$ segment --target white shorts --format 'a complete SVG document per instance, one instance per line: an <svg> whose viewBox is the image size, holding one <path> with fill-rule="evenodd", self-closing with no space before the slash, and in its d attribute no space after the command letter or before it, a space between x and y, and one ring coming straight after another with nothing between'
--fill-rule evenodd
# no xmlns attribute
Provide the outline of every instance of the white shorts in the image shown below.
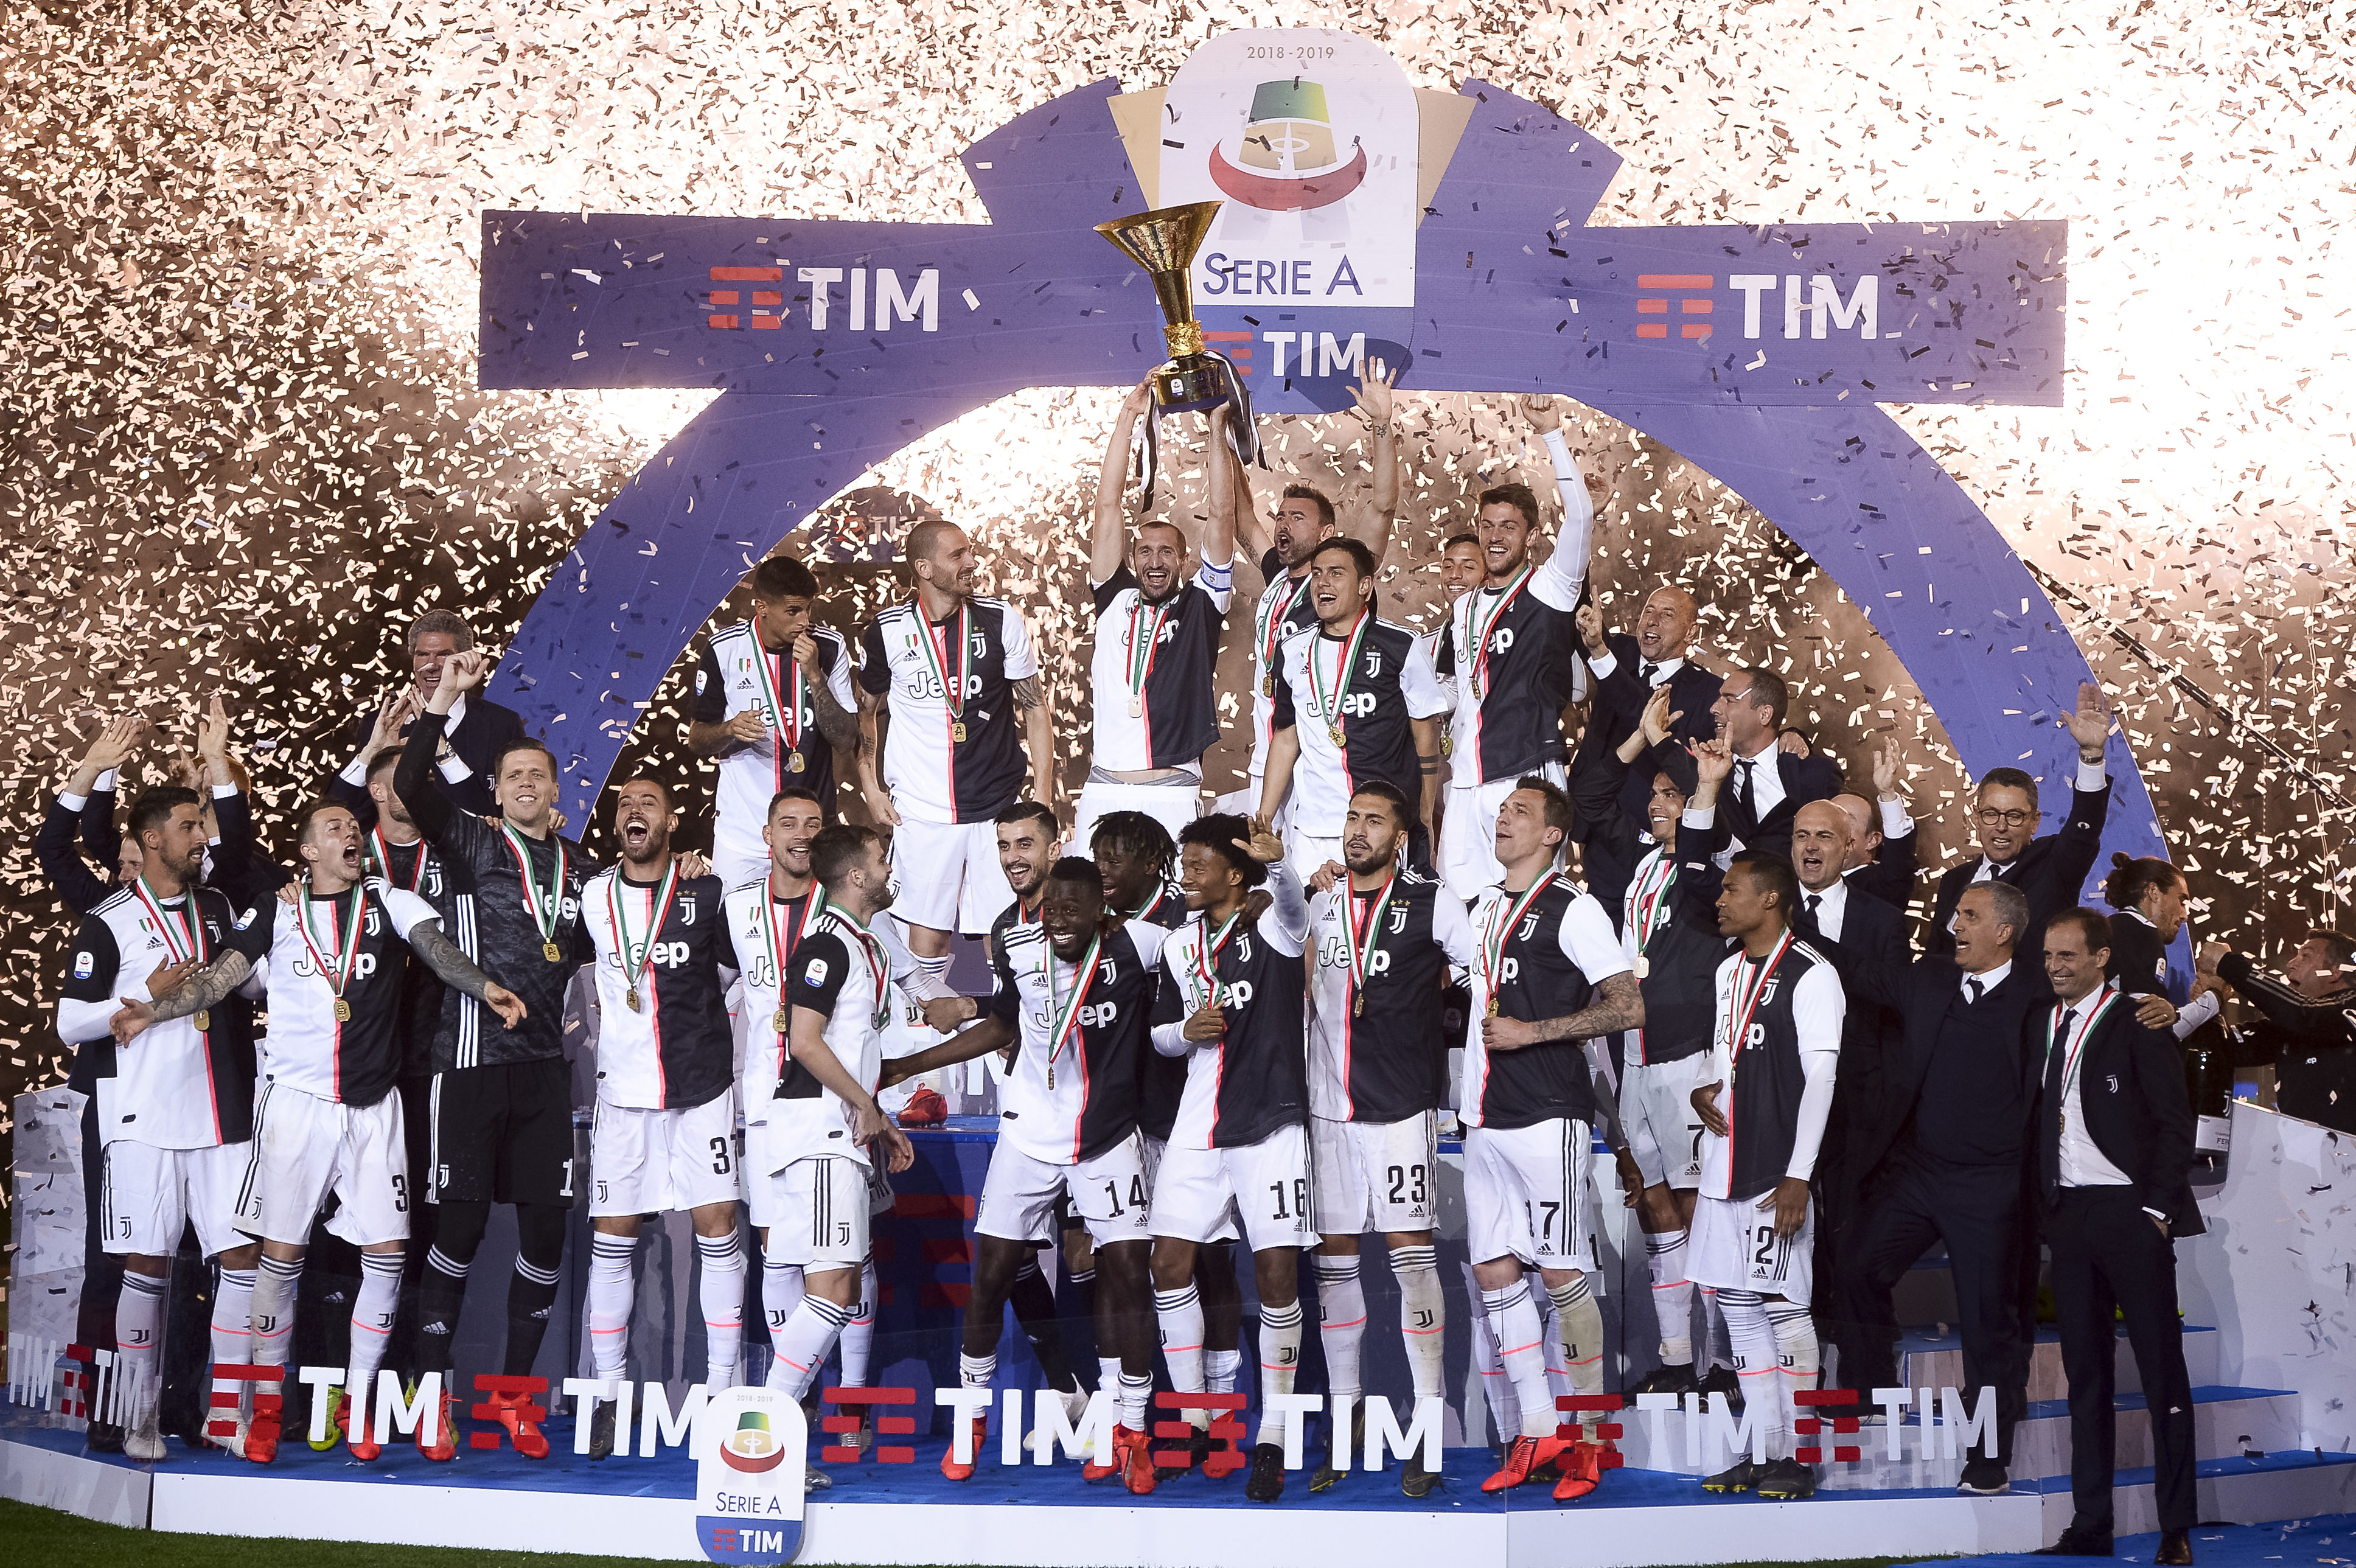
<svg viewBox="0 0 2356 1568"><path fill-rule="evenodd" d="M1313 1224L1320 1234L1356 1236L1370 1232L1427 1232L1434 1230L1437 1207L1437 1112L1429 1112L1397 1122L1343 1122L1313 1117L1310 1122L1314 1199Z"/></svg>
<svg viewBox="0 0 2356 1568"><path fill-rule="evenodd" d="M1558 1117L1520 1129L1468 1128L1463 1144L1469 1256L1475 1264L1512 1256L1526 1266L1584 1272L1592 1271L1587 1194L1592 1140L1587 1123Z"/></svg>
<svg viewBox="0 0 2356 1568"><path fill-rule="evenodd" d="M1691 1105L1690 1092L1703 1081L1710 1059L1708 1052L1698 1052L1688 1058L1665 1063L1639 1065L1629 1069L1622 1082L1619 1102L1621 1121L1646 1187L1662 1185L1679 1189L1693 1190L1699 1185L1702 1122Z"/></svg>
<svg viewBox="0 0 2356 1568"><path fill-rule="evenodd" d="M1151 1233L1199 1243L1223 1240L1222 1228L1237 1225L1255 1252L1282 1247L1306 1248L1315 1241L1308 1212L1312 1201L1306 1128L1296 1124L1278 1129L1255 1144L1200 1151L1172 1144L1163 1151L1152 1187Z"/></svg>
<svg viewBox="0 0 2356 1568"><path fill-rule="evenodd" d="M1119 811L1138 811L1162 822L1174 840L1183 827L1200 814L1200 788L1197 780L1183 779L1167 784L1147 784L1090 779L1085 783L1075 808L1073 829L1066 842L1068 853L1084 858L1093 854L1088 836L1097 822L1106 815Z"/></svg>
<svg viewBox="0 0 2356 1568"><path fill-rule="evenodd" d="M815 1273L860 1268L869 1253L873 1201L867 1165L849 1158L823 1155L793 1161L776 1174L752 1177L755 1187L769 1188L766 1204L755 1206L755 1223L766 1223L768 1229L764 1257Z"/></svg>
<svg viewBox="0 0 2356 1568"><path fill-rule="evenodd" d="M1258 772L1248 773L1245 788L1218 797L1213 801L1211 810L1213 813L1242 815L1248 819L1255 818L1259 809L1264 784L1263 773ZM1272 829L1281 837L1289 836L1290 809L1295 797L1289 788L1287 792L1279 801L1272 821Z"/></svg>
<svg viewBox="0 0 2356 1568"><path fill-rule="evenodd" d="M905 924L985 936L997 917L1015 897L997 858L996 826L992 822L941 823L905 820L891 832L890 863L894 896L891 912Z"/></svg>
<svg viewBox="0 0 2356 1568"><path fill-rule="evenodd" d="M1163 1155L1168 1146L1166 1141L1140 1133L1141 1165L1149 1195L1157 1186ZM1209 1240L1213 1243L1232 1243L1241 1237L1235 1220L1231 1218L1222 1221Z"/></svg>
<svg viewBox="0 0 2356 1568"><path fill-rule="evenodd" d="M254 1110L254 1133L237 1202L237 1228L261 1239L307 1247L315 1219L331 1190L340 1205L327 1230L359 1247L407 1239L410 1231L407 1153L401 1095L391 1091L374 1105L357 1108L264 1080Z"/></svg>
<svg viewBox="0 0 2356 1568"><path fill-rule="evenodd" d="M630 1216L687 1210L710 1204L736 1201L740 1195L738 1146L735 1133L735 1096L733 1088L700 1106L675 1109L632 1108L597 1101L591 1137L591 1218Z"/></svg>
<svg viewBox="0 0 2356 1568"><path fill-rule="evenodd" d="M1438 850L1439 871L1450 892L1468 903L1503 876L1503 867L1495 857L1494 836L1497 816L1504 801L1517 786L1518 777L1470 785L1452 782L1446 794ZM1561 787L1566 779L1565 765L1556 761L1528 771Z"/></svg>
<svg viewBox="0 0 2356 1568"><path fill-rule="evenodd" d="M1812 1290L1814 1202L1796 1235L1779 1239L1773 1230L1773 1205L1759 1208L1760 1197L1728 1199L1698 1195L1687 1242L1687 1275L1694 1283L1707 1288L1748 1291L1781 1298L1800 1305L1810 1305Z"/></svg>
<svg viewBox="0 0 2356 1568"><path fill-rule="evenodd" d="M1289 832L1283 835L1288 864L1303 884L1328 862L1342 863L1341 835L1327 836Z"/></svg>
<svg viewBox="0 0 2356 1568"><path fill-rule="evenodd" d="M102 1251L109 1254L171 1257L177 1250L185 1230L193 1223L204 1258L250 1243L237 1227L239 1191L252 1151L248 1142L185 1149L164 1149L120 1138L104 1148L101 1203Z"/></svg>
<svg viewBox="0 0 2356 1568"><path fill-rule="evenodd" d="M772 868L770 853L756 843L753 847L756 852L714 849L712 860L712 873L720 880L723 889L732 889L748 882L767 878Z"/></svg>
<svg viewBox="0 0 2356 1568"><path fill-rule="evenodd" d="M1001 1138L993 1150L980 1198L976 1232L1019 1242L1054 1241L1058 1197L1068 1191L1073 1212L1084 1221L1093 1243L1100 1247L1121 1241L1151 1240L1149 1185L1144 1171L1140 1135L1133 1131L1127 1139L1092 1158L1067 1165L1037 1160Z"/></svg>

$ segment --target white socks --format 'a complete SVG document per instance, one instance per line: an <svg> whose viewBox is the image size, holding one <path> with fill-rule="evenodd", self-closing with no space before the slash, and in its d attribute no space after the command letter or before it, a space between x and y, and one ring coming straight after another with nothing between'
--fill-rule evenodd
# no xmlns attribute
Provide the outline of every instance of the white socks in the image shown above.
<svg viewBox="0 0 2356 1568"><path fill-rule="evenodd" d="M146 1276L125 1269L116 1312L117 1359L114 1373L116 1408L123 1413L122 1425L137 1426L140 1415L156 1407L160 1394L159 1372L163 1312L168 1276Z"/></svg>
<svg viewBox="0 0 2356 1568"><path fill-rule="evenodd" d="M772 1337L776 1358L769 1375L768 1387L783 1391L798 1401L809 1390L851 1314L852 1308L838 1305L815 1294L806 1294L795 1313Z"/></svg>
<svg viewBox="0 0 2356 1568"><path fill-rule="evenodd" d="M1257 1444L1282 1443L1287 1419L1282 1412L1270 1410L1273 1395L1292 1393L1298 1371L1304 1326L1304 1315L1297 1299L1281 1306L1262 1305L1258 1334L1263 1412L1256 1440Z"/></svg>
<svg viewBox="0 0 2356 1568"><path fill-rule="evenodd" d="M1694 1288L1687 1274L1687 1231L1680 1230L1671 1233L1644 1235L1655 1312L1659 1325L1661 1361L1665 1365L1688 1365L1694 1360L1691 1339L1691 1314Z"/></svg>
<svg viewBox="0 0 2356 1568"><path fill-rule="evenodd" d="M349 1359L345 1386L349 1400L364 1404L370 1399L376 1374L384 1359L397 1311L400 1288L405 1261L402 1252L363 1252L360 1256L362 1274L350 1317Z"/></svg>
<svg viewBox="0 0 2356 1568"><path fill-rule="evenodd" d="M1368 1316L1357 1255L1311 1255L1317 1285L1321 1314L1320 1335L1325 1358L1330 1398L1361 1397L1361 1348Z"/></svg>
<svg viewBox="0 0 2356 1568"><path fill-rule="evenodd" d="M744 1292L744 1263L738 1238L734 1233L720 1237L697 1237L700 1277L699 1287L707 1338L707 1388L712 1393L734 1386L742 1342Z"/></svg>
<svg viewBox="0 0 2356 1568"><path fill-rule="evenodd" d="M1811 1309L1805 1306L1777 1299L1765 1304L1766 1314L1772 1328L1781 1371L1780 1382L1785 1431L1789 1432L1792 1420L1804 1412L1792 1394L1815 1390L1819 1369L1819 1344Z"/></svg>
<svg viewBox="0 0 2356 1568"><path fill-rule="evenodd" d="M219 1269L210 1325L210 1360L215 1364L241 1364L250 1348L250 1310L256 1280L256 1270L232 1270L225 1267ZM214 1377L212 1411L232 1410L241 1402L247 1385L239 1380Z"/></svg>
<svg viewBox="0 0 2356 1568"><path fill-rule="evenodd" d="M1558 1424L1551 1390L1547 1378L1544 1333L1526 1278L1501 1290L1483 1290L1483 1302L1498 1345L1499 1354L1518 1405L1522 1436L1551 1437Z"/></svg>
<svg viewBox="0 0 2356 1568"><path fill-rule="evenodd" d="M282 1367L286 1365L291 1346L291 1325L296 1290L303 1269L302 1261L280 1261L264 1254L260 1260L251 1300L250 1357L252 1365Z"/></svg>
<svg viewBox="0 0 2356 1568"><path fill-rule="evenodd" d="M1548 1294L1555 1306L1565 1360L1573 1391L1582 1396L1603 1393L1603 1325L1590 1280L1583 1273L1566 1284L1548 1287Z"/></svg>
<svg viewBox="0 0 2356 1568"><path fill-rule="evenodd" d="M1171 1373L1174 1389L1182 1392L1205 1392L1204 1368L1205 1315L1196 1287L1191 1282L1176 1291L1154 1291L1154 1305L1162 1348Z"/></svg>
<svg viewBox="0 0 2356 1568"><path fill-rule="evenodd" d="M1766 1454L1770 1459L1783 1457L1788 1423L1783 1413L1783 1380L1779 1364L1775 1331L1763 1299L1758 1293L1720 1289L1715 1294L1725 1318L1747 1411L1766 1428Z"/></svg>
<svg viewBox="0 0 2356 1568"><path fill-rule="evenodd" d="M878 1294L877 1273L872 1256L863 1262L860 1283L861 1297L840 1337L840 1352L843 1387L863 1387L868 1384L874 1337Z"/></svg>
<svg viewBox="0 0 2356 1568"><path fill-rule="evenodd" d="M1484 1398L1491 1416L1494 1434L1503 1442L1519 1430L1519 1406L1515 1389L1503 1366L1499 1346L1484 1300L1485 1294L1475 1284L1472 1289L1472 1363L1482 1375Z"/></svg>
<svg viewBox="0 0 2356 1568"><path fill-rule="evenodd" d="M1401 1294L1401 1329L1411 1373L1413 1391L1418 1400L1443 1394L1446 1307L1438 1272L1438 1247L1428 1245L1392 1249L1392 1268Z"/></svg>
<svg viewBox="0 0 2356 1568"><path fill-rule="evenodd" d="M1152 1380L1150 1374L1132 1377L1125 1372L1117 1373L1117 1382L1108 1386L1117 1387L1118 1423L1132 1432L1148 1433L1147 1412L1152 1390Z"/></svg>
<svg viewBox="0 0 2356 1568"><path fill-rule="evenodd" d="M1230 1349L1206 1351L1205 1358L1205 1391L1215 1393L1232 1393L1236 1391L1242 1363L1242 1354L1240 1349Z"/></svg>
<svg viewBox="0 0 2356 1568"><path fill-rule="evenodd" d="M1724 1314L1718 1302L1717 1293L1713 1287L1698 1287L1704 1309L1708 1347L1708 1363L1707 1367L1697 1366L1699 1372L1718 1367L1735 1368L1735 1359Z"/></svg>
<svg viewBox="0 0 2356 1568"><path fill-rule="evenodd" d="M593 1372L603 1380L626 1377L630 1320L634 1301L633 1259L638 1243L637 1238L594 1233L587 1285L587 1321Z"/></svg>
<svg viewBox="0 0 2356 1568"><path fill-rule="evenodd" d="M777 1337L798 1310L804 1294L804 1272L800 1266L782 1262L765 1257L762 1269L762 1294L765 1325L773 1348ZM776 1386L774 1368L769 1386Z"/></svg>
<svg viewBox="0 0 2356 1568"><path fill-rule="evenodd" d="M994 1353L980 1358L961 1353L959 1357L959 1379L961 1386L969 1388L989 1389L993 1382L997 1368L997 1359Z"/></svg>

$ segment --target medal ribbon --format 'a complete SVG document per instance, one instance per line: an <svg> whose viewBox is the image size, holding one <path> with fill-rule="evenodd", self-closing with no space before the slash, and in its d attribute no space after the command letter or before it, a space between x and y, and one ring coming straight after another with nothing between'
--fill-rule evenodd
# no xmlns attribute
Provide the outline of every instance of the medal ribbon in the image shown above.
<svg viewBox="0 0 2356 1568"><path fill-rule="evenodd" d="M803 674L799 662L792 655L790 648L776 652L777 668L772 669L771 653L761 638L761 619L756 618L752 628L759 689L779 739L777 757L800 749ZM791 693L791 703L786 701L787 688Z"/></svg>
<svg viewBox="0 0 2356 1568"><path fill-rule="evenodd" d="M1370 903L1370 912L1361 925L1356 913L1357 897L1355 889L1349 889L1344 916L1351 923L1350 940L1345 946L1353 997L1363 997L1373 951L1379 940L1381 923L1397 882L1396 866Z"/></svg>
<svg viewBox="0 0 2356 1568"><path fill-rule="evenodd" d="M666 868L662 881L657 888L648 890L648 902L653 919L644 932L644 940L633 946L629 940L627 920L621 910L623 877L617 867L609 883L607 897L610 927L627 988L637 991L649 961L654 941L663 926L675 897L680 870L679 859L673 855Z"/></svg>
<svg viewBox="0 0 2356 1568"><path fill-rule="evenodd" d="M1277 671L1278 649L1291 617L1304 601L1310 589L1310 580L1305 575L1280 611L1276 608L1278 591L1284 584L1281 578L1264 594L1260 605L1261 619L1257 629L1262 671L1268 675Z"/></svg>
<svg viewBox="0 0 2356 1568"><path fill-rule="evenodd" d="M1306 662L1312 700L1323 705L1326 725L1331 728L1342 728L1344 721L1340 704L1345 699L1356 671L1356 660L1372 618L1370 606L1362 608L1347 637L1342 642L1343 651L1335 666L1333 693L1328 699L1319 682L1318 649L1327 640L1322 634L1308 651Z"/></svg>
<svg viewBox="0 0 2356 1568"><path fill-rule="evenodd" d="M2076 1026L2071 1037L2064 1043L2064 1069L2061 1098L2064 1103L2079 1071L2085 1044L2094 1027L2117 1002L2121 994L2115 982L2106 981L2096 1002L2083 1021ZM2049 1057L2053 1046L2053 1032L2061 1022L2062 1014L2070 1009L2057 1004L2049 1018Z"/></svg>
<svg viewBox="0 0 2356 1568"><path fill-rule="evenodd" d="M359 899L365 897L365 886L350 889L357 896L348 918L340 908L341 894L319 900L305 890L297 895L298 932L311 957L317 973L329 986L334 996L340 1002L352 976L363 925ZM330 929L327 947L339 955L332 969L314 937L309 910L316 904L325 904L329 911Z"/></svg>
<svg viewBox="0 0 2356 1568"><path fill-rule="evenodd" d="M967 645L964 605L962 601L955 614L958 679L953 686L948 678L948 624L940 628L940 644L936 645L935 628L923 609L921 600L911 601L922 633L922 648L928 665L942 688L946 704L952 721L960 720L969 656Z"/></svg>
<svg viewBox="0 0 2356 1568"><path fill-rule="evenodd" d="M369 835L370 846L380 875L392 882L389 846L380 828L371 828ZM422 884L427 852L422 839L417 845L418 855L405 890L417 892Z"/></svg>
<svg viewBox="0 0 2356 1568"><path fill-rule="evenodd" d="M1099 923L1076 972L1075 987L1067 1001L1059 1002L1055 993L1055 958L1051 942L1043 936L1043 968L1053 1021L1047 1061L1050 1074L1064 1044L1076 1027L1080 1010L1095 979L1103 935Z"/></svg>
<svg viewBox="0 0 2356 1568"><path fill-rule="evenodd" d="M1640 955L1665 918L1667 895L1675 878L1677 865L1667 845L1663 845L1640 871L1626 897L1626 928L1636 933L1635 949Z"/></svg>
<svg viewBox="0 0 2356 1568"><path fill-rule="evenodd" d="M1510 585L1498 594L1496 605L1485 618L1480 616L1477 600L1484 590L1477 590L1466 596L1467 609L1466 625L1469 635L1477 619L1478 630L1471 653L1471 688L1476 697L1483 692L1486 684L1485 672L1490 652L1489 640L1492 630L1523 591L1535 568L1526 564Z"/></svg>
<svg viewBox="0 0 2356 1568"><path fill-rule="evenodd" d="M154 895L142 875L134 879L132 890L153 919L159 935L163 938L171 961L175 964L204 957L195 918L193 891L184 890L182 910L178 916L167 917L159 899Z"/></svg>
<svg viewBox="0 0 2356 1568"><path fill-rule="evenodd" d="M1746 954L1734 977L1729 1020L1730 1034L1728 1037L1730 1078L1748 1036L1750 1025L1763 994L1768 981L1795 940L1794 933L1786 929L1771 953L1754 967ZM1746 976L1751 979L1747 989L1744 983Z"/></svg>
<svg viewBox="0 0 2356 1568"><path fill-rule="evenodd" d="M1243 916L1244 910L1238 908L1215 933L1210 931L1206 917L1197 916L1198 943L1192 965L1204 988L1194 1003L1197 1010L1216 999L1218 988L1215 972L1217 959Z"/></svg>
<svg viewBox="0 0 2356 1568"><path fill-rule="evenodd" d="M861 954L870 969L873 982L876 1008L873 1017L873 1026L881 1030L889 1016L885 983L888 967L879 941L844 908L829 905L824 913L838 925L846 928L858 939ZM822 894L813 893L813 899L822 897Z"/></svg>
<svg viewBox="0 0 2356 1568"><path fill-rule="evenodd" d="M1493 1004L1498 993L1503 949L1513 929L1535 903L1537 898L1556 879L1549 875L1541 876L1517 898L1511 895L1492 903L1489 921L1483 933L1482 950L1483 975ZM1501 921L1495 916L1500 908L1507 911Z"/></svg>
<svg viewBox="0 0 2356 1568"><path fill-rule="evenodd" d="M555 840L556 860L554 878L543 910L532 874L530 857L521 835L503 820L498 830L519 865L526 907L546 943L553 943L561 918L561 894L568 875L568 857L562 838Z"/></svg>
<svg viewBox="0 0 2356 1568"><path fill-rule="evenodd" d="M1129 642L1126 659L1128 687L1133 697L1141 700L1157 654L1162 629L1176 596L1150 607L1145 602L1141 589L1138 597L1132 601L1130 613ZM1139 634L1143 615L1149 608L1151 614L1151 625L1143 627L1146 634L1141 642Z"/></svg>

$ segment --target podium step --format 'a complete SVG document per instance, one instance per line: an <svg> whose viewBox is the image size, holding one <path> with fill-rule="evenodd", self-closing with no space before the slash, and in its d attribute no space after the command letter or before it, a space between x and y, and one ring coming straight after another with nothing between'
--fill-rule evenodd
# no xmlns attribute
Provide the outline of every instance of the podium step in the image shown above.
<svg viewBox="0 0 2356 1568"><path fill-rule="evenodd" d="M1949 1321L1903 1329L1899 1345L1899 1369L1901 1381L1911 1388L1965 1388L1960 1334ZM2067 1399L2068 1386L2062 1365L2058 1332L2051 1325L2040 1325L2032 1348L2027 1396L2032 1402ZM2222 1337L2213 1327L2186 1324L2182 1333L2189 1380L2194 1388L2228 1382L2220 1364ZM2130 1345L2123 1330L2117 1335L2115 1363L2119 1391L2139 1391L2142 1386Z"/></svg>

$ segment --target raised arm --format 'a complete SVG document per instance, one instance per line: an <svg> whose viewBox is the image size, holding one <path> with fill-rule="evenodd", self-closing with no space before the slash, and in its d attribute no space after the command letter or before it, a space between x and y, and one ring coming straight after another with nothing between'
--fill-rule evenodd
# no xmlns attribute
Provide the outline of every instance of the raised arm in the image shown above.
<svg viewBox="0 0 2356 1568"><path fill-rule="evenodd" d="M480 650L469 650L450 657L434 694L410 732L395 772L394 789L425 839L441 845L449 832L457 813L441 792L435 775L435 757L444 738L449 711L462 694L482 684L490 668L487 656Z"/></svg>
<svg viewBox="0 0 2356 1568"><path fill-rule="evenodd" d="M1567 613L1574 611L1580 600L1591 551L1594 519L1592 499L1561 428L1561 413L1549 397L1522 398L1521 407L1547 450L1564 511L1554 551L1531 576L1531 591L1552 607Z"/></svg>
<svg viewBox="0 0 2356 1568"><path fill-rule="evenodd" d="M1239 514L1248 509L1248 490L1237 483L1237 471L1241 468L1233 450L1229 409L1223 403L1211 410L1206 473L1208 519L1200 551L1201 562L1216 572L1232 568ZM1238 506L1239 490L1245 504Z"/></svg>
<svg viewBox="0 0 2356 1568"><path fill-rule="evenodd" d="M1127 519L1126 486L1131 447L1139 417L1151 417L1152 376L1149 376L1130 390L1119 406L1100 469L1091 523L1089 577L1092 585L1105 584L1119 570L1124 551ZM1217 477L1215 466L1213 480L1215 507Z"/></svg>
<svg viewBox="0 0 2356 1568"><path fill-rule="evenodd" d="M1350 388L1356 410L1367 422L1374 436L1372 517L1345 529L1368 548L1379 567L1385 560L1398 510L1398 481L1393 385L1398 373L1377 359L1362 367L1360 384Z"/></svg>

